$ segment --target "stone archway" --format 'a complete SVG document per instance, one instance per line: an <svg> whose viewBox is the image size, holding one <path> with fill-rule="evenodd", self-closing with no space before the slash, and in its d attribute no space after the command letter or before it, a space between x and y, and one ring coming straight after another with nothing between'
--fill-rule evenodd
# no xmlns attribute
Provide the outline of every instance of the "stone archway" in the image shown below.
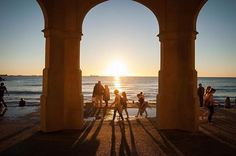
<svg viewBox="0 0 236 156"><path fill-rule="evenodd" d="M65 129L80 129L83 125L83 102L80 63L80 42L82 34L82 27L83 19L90 9L107 0L37 0L43 11L45 22L45 29L43 30L46 40L46 58L45 67L43 71L43 92L41 98L41 130L45 132L55 131ZM158 19L160 32L159 36L161 44L161 64L159 74L159 91L157 113L157 121L159 129L177 129L191 131L197 130L198 124L198 104L196 95L197 81L197 73L195 69L195 55L196 23L197 17L200 10L207 0L148 0L135 0L150 9Z"/></svg>

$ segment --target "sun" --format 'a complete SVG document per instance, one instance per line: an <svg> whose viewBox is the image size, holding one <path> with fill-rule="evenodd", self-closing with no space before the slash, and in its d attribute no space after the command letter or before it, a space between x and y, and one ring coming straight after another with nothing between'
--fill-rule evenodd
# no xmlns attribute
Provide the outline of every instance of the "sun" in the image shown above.
<svg viewBox="0 0 236 156"><path fill-rule="evenodd" d="M116 61L112 61L108 68L106 70L105 74L109 76L121 77L122 76L128 76L129 74L128 69L126 67L125 63L119 60L114 60Z"/></svg>

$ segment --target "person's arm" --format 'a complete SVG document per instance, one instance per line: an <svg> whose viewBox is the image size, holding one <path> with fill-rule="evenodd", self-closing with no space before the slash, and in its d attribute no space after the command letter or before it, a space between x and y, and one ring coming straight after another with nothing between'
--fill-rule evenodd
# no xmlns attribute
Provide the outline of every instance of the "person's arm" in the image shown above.
<svg viewBox="0 0 236 156"><path fill-rule="evenodd" d="M126 102L128 105L129 101L128 98L126 98Z"/></svg>
<svg viewBox="0 0 236 156"><path fill-rule="evenodd" d="M111 107L115 104L113 103L115 102L111 103L110 107Z"/></svg>
<svg viewBox="0 0 236 156"><path fill-rule="evenodd" d="M116 96L114 102L111 103L110 107L111 107L115 104L116 100Z"/></svg>
<svg viewBox="0 0 236 156"><path fill-rule="evenodd" d="M110 107L111 107L117 102L118 98L116 96L115 99L113 103L111 103Z"/></svg>
<svg viewBox="0 0 236 156"><path fill-rule="evenodd" d="M6 87L5 86L5 90L9 97L9 93Z"/></svg>

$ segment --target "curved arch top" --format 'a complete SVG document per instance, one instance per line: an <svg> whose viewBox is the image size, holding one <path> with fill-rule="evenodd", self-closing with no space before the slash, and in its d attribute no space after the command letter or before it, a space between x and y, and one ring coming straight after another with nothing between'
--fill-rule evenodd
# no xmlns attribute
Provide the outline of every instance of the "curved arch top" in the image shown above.
<svg viewBox="0 0 236 156"><path fill-rule="evenodd" d="M37 0L38 3L42 11L44 18L44 27L47 28L48 28L48 15L45 5L46 7L45 0Z"/></svg>
<svg viewBox="0 0 236 156"><path fill-rule="evenodd" d="M195 25L194 29L196 29L196 25L198 16L200 12L200 11L204 5L205 5L208 0L198 0L197 2L197 6L195 10L194 17L194 27Z"/></svg>
<svg viewBox="0 0 236 156"><path fill-rule="evenodd" d="M152 14L154 20L156 25L157 25L158 30L159 28L159 22L156 14L147 6L146 5L139 2L135 0L130 0L131 3L136 6L143 7L140 9L145 9L145 11L147 11ZM93 0L93 4L89 7L88 7L84 13L85 13L83 19L83 20L82 24L86 18L86 17L89 13L90 11L91 13L92 9L97 9L95 8L99 5L107 5L103 3L106 3L110 1L108 0L96 0L98 1L94 0L96 1L96 4ZM116 3L113 5L111 6L116 6L114 5L118 3Z"/></svg>

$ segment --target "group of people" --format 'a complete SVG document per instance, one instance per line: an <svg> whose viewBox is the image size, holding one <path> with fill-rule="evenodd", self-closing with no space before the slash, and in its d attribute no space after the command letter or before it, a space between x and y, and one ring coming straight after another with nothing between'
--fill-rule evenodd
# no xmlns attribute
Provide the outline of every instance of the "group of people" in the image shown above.
<svg viewBox="0 0 236 156"><path fill-rule="evenodd" d="M204 112L203 113L201 117L205 118L208 113L208 122L211 123L212 123L212 117L214 113L214 108L215 104L219 104L218 102L214 100L213 95L216 91L217 90L211 87L212 86L207 86L206 89L203 87L201 83L200 82L197 92L199 99L200 107L202 107L208 110ZM231 102L229 97L226 97L225 102L225 108L231 108ZM236 106L236 101L235 104Z"/></svg>
<svg viewBox="0 0 236 156"><path fill-rule="evenodd" d="M108 107L108 102L110 99L110 91L108 85L104 85L106 86L104 88L100 80L98 83L96 83L93 89L92 100L92 101L95 106L96 107L100 107L101 109L103 101L105 102L105 107ZM114 92L115 97L113 102L111 103L110 108L114 105L114 109L113 120L115 119L117 111L122 120L124 120L122 113L124 109L128 119L129 117L129 116L127 108L128 100L126 92L122 92L120 96L119 91L119 90L115 89ZM141 93L137 94L138 100L138 109L139 107L136 117L137 117L145 112L147 118L148 115L146 109L147 105L148 107L148 102L145 101L144 98L143 92L139 92Z"/></svg>
<svg viewBox="0 0 236 156"><path fill-rule="evenodd" d="M212 117L214 113L214 107L215 103L216 103L218 102L214 101L213 95L216 91L217 90L211 87L212 86L207 86L206 90L202 85L200 82L197 92L199 97L200 107L203 107L208 110L204 112L203 113L201 118L205 118L207 115L208 113L208 123L212 123Z"/></svg>

